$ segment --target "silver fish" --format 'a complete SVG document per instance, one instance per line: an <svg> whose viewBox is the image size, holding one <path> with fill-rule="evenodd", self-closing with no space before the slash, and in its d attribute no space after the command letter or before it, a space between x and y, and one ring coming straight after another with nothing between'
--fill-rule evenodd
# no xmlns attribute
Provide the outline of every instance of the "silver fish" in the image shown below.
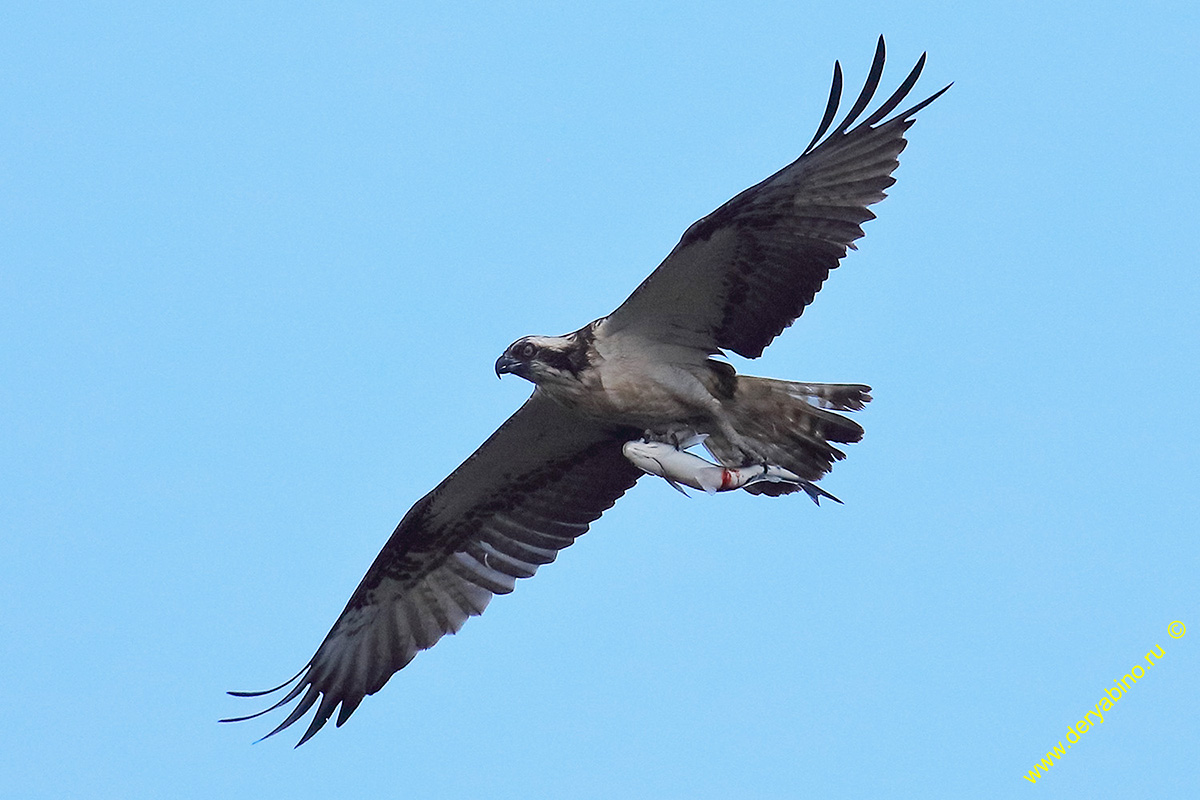
<svg viewBox="0 0 1200 800"><path fill-rule="evenodd" d="M817 491L817 496L832 496L784 468L766 464L759 464L736 468L718 465L669 443L634 440L623 444L623 453L628 460L644 472L661 477L678 490L686 494L682 486L687 486L712 494L739 489L763 481L790 484L804 490L816 501L813 490ZM689 446L699 443L703 439L697 438L684 445Z"/></svg>

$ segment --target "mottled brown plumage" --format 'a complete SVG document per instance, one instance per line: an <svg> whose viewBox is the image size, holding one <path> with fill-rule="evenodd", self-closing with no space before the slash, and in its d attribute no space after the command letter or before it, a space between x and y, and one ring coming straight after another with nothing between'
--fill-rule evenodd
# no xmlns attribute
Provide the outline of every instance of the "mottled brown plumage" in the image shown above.
<svg viewBox="0 0 1200 800"><path fill-rule="evenodd" d="M529 336L515 341L496 362L497 374L514 373L538 385L530 399L466 461L404 516L316 653L298 675L272 692L296 684L263 714L296 701L290 713L268 736L292 725L315 706L316 712L299 743L311 738L338 710L337 725L417 654L483 611L492 595L506 593L576 539L637 480L641 473L622 454L623 442L645 435L672 442L672 437L703 433L711 453L727 468L756 463L779 466L802 478L801 484L757 483L744 488L771 496L802 488L814 499L831 496L813 485L844 455L835 445L859 441L863 428L835 411L857 411L870 399L866 385L801 383L737 375L730 364L711 357L728 350L752 359L799 316L873 216L867 207L883 198L915 114L945 90L888 119L917 81L925 56L881 107L860 122L883 73L884 48L881 36L866 84L847 116L831 133L843 82L838 65L822 124L800 158L693 224L659 267L611 314L563 337Z"/></svg>

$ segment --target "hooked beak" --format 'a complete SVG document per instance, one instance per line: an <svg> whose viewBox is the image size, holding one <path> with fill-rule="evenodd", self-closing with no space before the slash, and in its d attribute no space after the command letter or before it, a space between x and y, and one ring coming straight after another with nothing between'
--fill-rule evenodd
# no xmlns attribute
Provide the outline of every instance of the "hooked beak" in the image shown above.
<svg viewBox="0 0 1200 800"><path fill-rule="evenodd" d="M512 373L522 362L506 353L498 358L495 365L495 371L498 378L502 377L503 374Z"/></svg>

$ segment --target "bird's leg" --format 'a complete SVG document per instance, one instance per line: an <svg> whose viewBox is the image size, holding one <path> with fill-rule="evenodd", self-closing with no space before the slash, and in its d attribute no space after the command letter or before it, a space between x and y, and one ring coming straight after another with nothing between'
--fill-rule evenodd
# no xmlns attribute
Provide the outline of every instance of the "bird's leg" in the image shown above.
<svg viewBox="0 0 1200 800"><path fill-rule="evenodd" d="M758 463L767 465L765 460L749 443L746 438L740 435L727 420L718 417L716 421L720 435L738 454L738 466L742 468Z"/></svg>
<svg viewBox="0 0 1200 800"><path fill-rule="evenodd" d="M698 443L696 430L690 426L682 425L670 425L660 429L647 429L643 434L643 441L648 442L657 442L669 444L678 450L684 450Z"/></svg>

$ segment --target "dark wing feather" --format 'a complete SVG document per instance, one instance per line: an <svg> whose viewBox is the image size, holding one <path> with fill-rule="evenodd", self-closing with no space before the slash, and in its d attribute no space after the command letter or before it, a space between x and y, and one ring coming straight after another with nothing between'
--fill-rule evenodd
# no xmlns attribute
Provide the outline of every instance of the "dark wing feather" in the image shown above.
<svg viewBox="0 0 1200 800"><path fill-rule="evenodd" d="M659 267L604 321L603 336L632 335L714 352L727 349L749 358L757 358L768 344L800 315L827 277L863 233L861 224L875 216L867 208L885 197L915 114L943 93L948 86L913 107L882 122L914 86L925 64L924 54L897 90L863 121L857 121L870 104L882 74L885 51L881 36L866 84L844 121L822 140L837 111L842 83L840 65L835 65L833 88L817 135L799 159L693 224Z"/></svg>
<svg viewBox="0 0 1200 800"><path fill-rule="evenodd" d="M241 721L300 700L268 737L288 727L317 705L316 713L299 743L303 744L323 726L340 704L337 725L343 724L365 696L376 692L420 651L434 645L444 634L457 632L469 616L481 614L493 595L511 592L517 578L531 577L539 566L550 562L634 484L641 473L621 453L622 442L637 436L639 431L603 428L576 415L537 392L466 461L404 516L309 663L294 679L299 681L279 702L259 714L224 721ZM239 697L268 694L239 692Z"/></svg>

